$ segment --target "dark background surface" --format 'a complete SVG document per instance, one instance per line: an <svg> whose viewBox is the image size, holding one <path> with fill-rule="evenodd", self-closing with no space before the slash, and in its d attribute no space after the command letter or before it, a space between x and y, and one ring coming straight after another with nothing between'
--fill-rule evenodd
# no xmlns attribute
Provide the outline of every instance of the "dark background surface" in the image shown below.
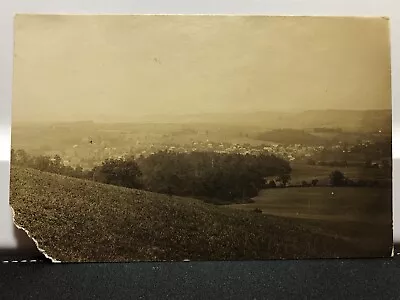
<svg viewBox="0 0 400 300"><path fill-rule="evenodd" d="M400 258L388 259L342 260L337 259L327 260L276 261L250 262L205 262L155 263L73 264L23 263L0 263L0 299L7 299L206 299L400 299Z"/></svg>
<svg viewBox="0 0 400 300"><path fill-rule="evenodd" d="M22 243L19 252L3 249L0 253L0 299L177 299L386 299L400 299L400 256L390 259L353 259L264 261L252 262L204 262L154 263L142 262L136 263L52 264L31 244L23 241L28 241L22 231L16 229L15 233L18 241ZM399 253L400 248L396 244L395 253Z"/></svg>

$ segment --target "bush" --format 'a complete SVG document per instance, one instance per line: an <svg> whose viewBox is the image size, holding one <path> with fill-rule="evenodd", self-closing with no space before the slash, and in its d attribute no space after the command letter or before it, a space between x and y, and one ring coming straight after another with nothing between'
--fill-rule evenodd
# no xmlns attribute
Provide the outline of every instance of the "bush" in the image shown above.
<svg viewBox="0 0 400 300"><path fill-rule="evenodd" d="M280 175L277 180L279 182L280 182L282 187L286 187L288 185L291 180L291 175L286 173L281 175Z"/></svg>
<svg viewBox="0 0 400 300"><path fill-rule="evenodd" d="M309 182L303 181L302 182L302 187L311 187L311 184L307 183Z"/></svg>
<svg viewBox="0 0 400 300"><path fill-rule="evenodd" d="M346 178L344 174L338 170L334 170L330 175L330 181L331 185L336 186L342 186L346 185Z"/></svg>
<svg viewBox="0 0 400 300"><path fill-rule="evenodd" d="M275 181L274 180L270 180L268 183L267 187L270 188L276 188L277 186Z"/></svg>

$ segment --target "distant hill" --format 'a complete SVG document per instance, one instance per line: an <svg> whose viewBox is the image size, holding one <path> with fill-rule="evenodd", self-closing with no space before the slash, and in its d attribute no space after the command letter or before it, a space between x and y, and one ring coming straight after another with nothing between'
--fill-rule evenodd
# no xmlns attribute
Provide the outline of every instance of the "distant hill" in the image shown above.
<svg viewBox="0 0 400 300"><path fill-rule="evenodd" d="M301 113L296 116L299 127L307 128L316 127L329 127L334 128L336 127L348 129L358 129L373 130L377 128L386 129L391 129L391 123L392 114L390 110L367 110L363 111L347 110L326 110L322 111L314 110L309 110Z"/></svg>
<svg viewBox="0 0 400 300"><path fill-rule="evenodd" d="M177 115L171 114L138 116L122 115L118 116L114 115L97 117L92 118L93 122L98 123L117 124L127 126L132 123L141 124L146 123L179 124L221 124L243 126L250 126L264 127L269 129L290 128L304 129L325 127L332 128L342 128L347 130L362 129L369 131L379 129L390 131L392 126L392 114L391 110L306 110L294 112L274 111L267 111L235 113L212 113L190 114ZM85 128L89 128L94 124L90 121L80 120L76 122L68 122L56 121L52 123L60 127L74 123L78 126ZM21 123L14 121L13 128L26 125L28 123ZM36 122L31 124L41 124Z"/></svg>
<svg viewBox="0 0 400 300"><path fill-rule="evenodd" d="M295 112L267 111L244 113L225 113L203 114L181 115L160 115L132 118L132 122L178 123L225 123L255 125L264 126L270 128L303 128L326 127L353 129L358 129L362 128L369 129L373 129L381 127L386 128L391 128L391 121L392 115L391 110L307 110L300 112Z"/></svg>
<svg viewBox="0 0 400 300"><path fill-rule="evenodd" d="M38 242L40 248L53 258L63 261L122 261L145 260L230 260L279 258L357 256L362 255L361 249L356 249L342 240L313 232L293 220L210 205L193 199L168 196L96 183L32 170L13 167L11 171L11 183L10 202L15 211L16 223L23 226Z"/></svg>
<svg viewBox="0 0 400 300"><path fill-rule="evenodd" d="M302 130L290 129L278 129L276 130L267 131L256 135L255 138L259 140L277 143L284 144L293 144L314 145L320 145L327 141L327 139L311 134Z"/></svg>

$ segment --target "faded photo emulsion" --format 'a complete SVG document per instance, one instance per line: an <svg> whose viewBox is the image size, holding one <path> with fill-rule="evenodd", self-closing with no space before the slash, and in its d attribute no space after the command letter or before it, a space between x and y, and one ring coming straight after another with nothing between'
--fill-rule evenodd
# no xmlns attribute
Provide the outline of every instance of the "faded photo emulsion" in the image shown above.
<svg viewBox="0 0 400 300"><path fill-rule="evenodd" d="M69 262L97 262L296 259L307 258L390 257L392 253L392 163L391 80L389 22L388 18L141 15L124 16L88 15L16 15L15 32L10 199L15 224L29 235L43 253L54 261Z"/></svg>

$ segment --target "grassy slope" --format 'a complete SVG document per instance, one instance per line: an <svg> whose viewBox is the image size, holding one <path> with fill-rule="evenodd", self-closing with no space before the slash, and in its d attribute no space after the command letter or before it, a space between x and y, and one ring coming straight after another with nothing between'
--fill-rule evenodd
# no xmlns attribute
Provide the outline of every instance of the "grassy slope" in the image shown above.
<svg viewBox="0 0 400 300"><path fill-rule="evenodd" d="M359 249L340 239L314 233L294 220L204 204L196 200L167 196L95 183L32 170L13 167L11 171L11 191L10 202L15 211L15 221L27 229L49 255L61 261L121 261L144 260L182 260L187 258L193 260L252 259L309 257L366 256L372 255L367 249ZM389 255L386 251L381 255Z"/></svg>

